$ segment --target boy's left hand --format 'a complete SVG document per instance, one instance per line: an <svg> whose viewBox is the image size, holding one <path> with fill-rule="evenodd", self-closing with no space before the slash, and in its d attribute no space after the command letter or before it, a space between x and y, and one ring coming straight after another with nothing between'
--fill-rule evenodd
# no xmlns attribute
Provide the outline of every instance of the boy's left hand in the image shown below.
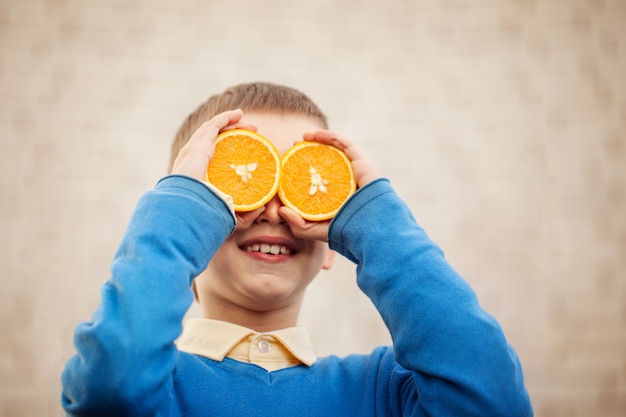
<svg viewBox="0 0 626 417"><path fill-rule="evenodd" d="M361 188L370 182L380 177L380 173L376 167L357 144L351 140L334 132L326 130L318 130L311 132L306 132L303 136L304 141L313 141L333 146L343 151L351 161L355 179L359 188Z"/></svg>
<svg viewBox="0 0 626 417"><path fill-rule="evenodd" d="M304 141L314 141L334 146L343 151L351 161L356 182L359 188L380 177L378 170L359 147L349 139L334 132L326 130L319 130L311 132L306 132L303 136ZM299 216L297 213L287 207L284 206L280 208L280 214L288 223L292 233L298 238L325 241L328 239L328 231L331 220L323 221L308 221Z"/></svg>

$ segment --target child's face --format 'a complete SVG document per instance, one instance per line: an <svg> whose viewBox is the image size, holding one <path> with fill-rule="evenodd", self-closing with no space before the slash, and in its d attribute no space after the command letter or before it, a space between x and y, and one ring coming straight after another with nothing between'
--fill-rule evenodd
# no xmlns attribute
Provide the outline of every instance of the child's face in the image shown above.
<svg viewBox="0 0 626 417"><path fill-rule="evenodd" d="M294 237L285 221L278 215L278 209L282 204L277 195L265 207L265 211L257 217L249 229L234 232L217 252L206 270L196 280L196 291L205 317L227 319L216 315L216 310L225 311L236 309L258 312L279 311L285 309L299 309L305 289L322 268L331 268L333 255L325 242L298 239ZM322 127L315 120L299 115L281 115L265 113L246 113L243 118L243 122L256 125L259 133L271 141L282 156L306 131L317 130ZM267 253L268 247L272 252Z"/></svg>

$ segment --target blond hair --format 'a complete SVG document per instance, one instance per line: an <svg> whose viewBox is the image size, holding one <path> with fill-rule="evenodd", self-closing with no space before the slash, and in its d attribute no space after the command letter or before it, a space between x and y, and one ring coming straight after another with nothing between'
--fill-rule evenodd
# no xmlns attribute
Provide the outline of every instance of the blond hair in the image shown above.
<svg viewBox="0 0 626 417"><path fill-rule="evenodd" d="M328 129L327 118L317 105L305 94L293 88L265 82L255 82L236 85L227 89L223 93L212 96L187 117L176 134L171 147L169 170L171 170L174 161L180 150L202 123L210 119L221 112L238 108L250 112L263 112L285 114L296 114L310 117L319 122L321 128Z"/></svg>

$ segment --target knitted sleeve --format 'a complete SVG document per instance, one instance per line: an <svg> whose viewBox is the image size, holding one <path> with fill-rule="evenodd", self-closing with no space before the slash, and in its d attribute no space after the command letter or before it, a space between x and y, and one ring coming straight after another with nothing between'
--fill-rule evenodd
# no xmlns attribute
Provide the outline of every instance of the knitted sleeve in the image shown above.
<svg viewBox="0 0 626 417"><path fill-rule="evenodd" d="M381 179L369 184L357 192L344 206L332 222L329 231L329 246L357 264L357 280L359 286L375 304L392 336L396 361L412 374L412 384L405 384L397 397L406 404L392 404L391 408L405 410L406 415L469 416L532 416L532 408L524 385L521 366L517 356L506 340L498 323L481 308L472 289L447 262L440 248L432 242L416 222L408 208L398 197L387 180Z"/></svg>
<svg viewBox="0 0 626 417"><path fill-rule="evenodd" d="M206 266L210 258L234 228L235 221L225 202L214 194L203 184L187 177L173 175L165 178L139 201L124 237L111 265L111 276L101 290L101 302L91 322L80 324L75 331L76 355L68 361L62 376L63 389L62 402L67 414L74 416L141 416L168 415L172 412L172 374L178 355L174 342L182 330L181 322L193 299L189 284Z"/></svg>

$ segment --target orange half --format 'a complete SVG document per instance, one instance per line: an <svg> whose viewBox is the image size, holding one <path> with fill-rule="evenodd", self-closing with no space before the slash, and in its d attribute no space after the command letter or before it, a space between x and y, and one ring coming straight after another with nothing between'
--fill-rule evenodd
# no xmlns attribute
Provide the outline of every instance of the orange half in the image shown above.
<svg viewBox="0 0 626 417"><path fill-rule="evenodd" d="M283 204L293 210L305 219L315 221L330 220L338 211L341 206L356 190L356 185L351 162L344 152L335 147L315 142L305 141L297 144L289 150L282 158L282 165L283 173L278 192L280 198Z"/></svg>
<svg viewBox="0 0 626 417"><path fill-rule="evenodd" d="M236 129L223 132L218 135L215 144L215 153L209 164L207 171L207 180L219 189L233 198L235 211L250 211L258 208L270 201L277 192L279 186L282 170L279 153L270 141L257 133L243 129Z"/></svg>

